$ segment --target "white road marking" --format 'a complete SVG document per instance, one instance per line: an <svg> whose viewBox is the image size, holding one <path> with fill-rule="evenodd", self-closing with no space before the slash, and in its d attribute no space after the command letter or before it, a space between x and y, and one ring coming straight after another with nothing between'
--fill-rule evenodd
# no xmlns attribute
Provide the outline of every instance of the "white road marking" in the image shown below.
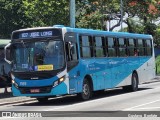
<svg viewBox="0 0 160 120"><path fill-rule="evenodd" d="M122 110L124 111L128 110L132 110L132 109L140 107L154 103L160 101L160 99L150 102L142 104L129 108Z"/></svg>

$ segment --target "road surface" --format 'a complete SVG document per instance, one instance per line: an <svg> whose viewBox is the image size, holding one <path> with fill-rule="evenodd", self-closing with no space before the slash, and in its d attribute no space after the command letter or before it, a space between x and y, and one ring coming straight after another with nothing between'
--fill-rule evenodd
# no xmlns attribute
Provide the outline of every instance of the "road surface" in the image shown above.
<svg viewBox="0 0 160 120"><path fill-rule="evenodd" d="M82 101L78 99L75 95L72 96L60 97L49 99L49 101L45 103L39 103L39 102L35 100L24 102L12 104L4 105L0 107L0 111L5 112L15 112L15 115L17 115L16 112L21 113L22 117L27 112L32 112L36 113L37 117L41 117L40 115L42 115L42 117L53 117L59 117L56 119L63 119L60 117L74 117L70 119L73 119L78 116L78 119L83 119L84 117L88 117L93 119L97 119L100 117L110 117L114 117L120 119L119 117L125 117L142 119L143 118L151 118L155 120L156 120L160 119L160 81L155 81L155 82L139 85L139 90L136 92L124 92L121 88L117 88L113 90L108 90L104 92L100 93L96 93L92 99L87 101ZM5 119L10 119L6 117L5 117ZM30 114L28 115L34 115L32 114L28 113Z"/></svg>

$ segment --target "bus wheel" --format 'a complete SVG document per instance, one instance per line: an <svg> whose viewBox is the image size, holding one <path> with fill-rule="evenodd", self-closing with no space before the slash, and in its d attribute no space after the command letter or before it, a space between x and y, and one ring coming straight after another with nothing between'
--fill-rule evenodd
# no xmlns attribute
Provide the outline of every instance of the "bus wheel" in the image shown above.
<svg viewBox="0 0 160 120"><path fill-rule="evenodd" d="M132 76L131 81L131 85L129 87L129 91L134 92L138 90L138 77L136 73L133 73Z"/></svg>
<svg viewBox="0 0 160 120"><path fill-rule="evenodd" d="M79 95L82 100L87 100L91 98L92 96L92 88L90 82L86 79L84 79L82 91L83 92L79 94Z"/></svg>
<svg viewBox="0 0 160 120"><path fill-rule="evenodd" d="M123 90L126 92L133 92L138 90L138 77L136 73L133 73L132 76L131 81L131 85L127 86L123 86Z"/></svg>
<svg viewBox="0 0 160 120"><path fill-rule="evenodd" d="M138 77L136 73L133 73L132 76L132 80L131 91L133 91L133 92L138 90Z"/></svg>
<svg viewBox="0 0 160 120"><path fill-rule="evenodd" d="M38 101L39 102L43 103L41 102L47 102L48 100L48 98L46 97L42 98L36 98Z"/></svg>

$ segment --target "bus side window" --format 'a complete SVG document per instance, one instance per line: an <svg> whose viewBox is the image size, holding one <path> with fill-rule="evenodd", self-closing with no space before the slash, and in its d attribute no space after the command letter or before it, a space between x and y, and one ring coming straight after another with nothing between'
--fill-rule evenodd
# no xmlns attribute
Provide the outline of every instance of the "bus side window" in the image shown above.
<svg viewBox="0 0 160 120"><path fill-rule="evenodd" d="M134 52L134 56L138 56L138 54L139 50L135 49Z"/></svg>
<svg viewBox="0 0 160 120"><path fill-rule="evenodd" d="M135 39L132 38L128 39L128 50L129 56L135 56L135 45L134 40Z"/></svg>
<svg viewBox="0 0 160 120"><path fill-rule="evenodd" d="M67 61L73 61L78 59L77 52L77 47L76 43L68 42L67 41L65 45L66 47Z"/></svg>
<svg viewBox="0 0 160 120"><path fill-rule="evenodd" d="M76 43L72 43L71 54L72 60L78 60L77 49L77 44Z"/></svg>
<svg viewBox="0 0 160 120"><path fill-rule="evenodd" d="M91 36L83 35L81 36L79 36L80 45L81 57L84 58L89 58L94 56L94 52L93 47L94 49L93 45L94 47L93 41Z"/></svg>
<svg viewBox="0 0 160 120"><path fill-rule="evenodd" d="M119 48L119 56L123 57L127 56L127 55L126 51L127 53L126 48L126 43L124 38L118 38L118 40L119 46L118 44Z"/></svg>
<svg viewBox="0 0 160 120"><path fill-rule="evenodd" d="M76 34L72 32L67 32L66 34L65 32L64 41L65 39L65 44L66 58L67 61L77 61L78 58L77 47Z"/></svg>
<svg viewBox="0 0 160 120"><path fill-rule="evenodd" d="M139 56L144 56L145 55L144 52L145 52L144 49L144 43L142 39L137 39L137 44L138 42L137 48L138 52L137 50Z"/></svg>
<svg viewBox="0 0 160 120"><path fill-rule="evenodd" d="M96 36L98 37L94 37L95 43L95 57L102 57L106 56L105 53L106 53L104 47L105 43L104 45L104 37L100 37Z"/></svg>
<svg viewBox="0 0 160 120"><path fill-rule="evenodd" d="M105 37L102 37L102 43L103 53L104 57L108 57L108 56L107 43L105 42L107 42Z"/></svg>
<svg viewBox="0 0 160 120"><path fill-rule="evenodd" d="M115 46L116 42L115 44L115 39L111 37L109 37L107 38L108 48L108 56L111 57L115 57L116 55L116 50Z"/></svg>
<svg viewBox="0 0 160 120"><path fill-rule="evenodd" d="M146 40L146 54L147 56L151 56L152 54L152 47L151 40L147 39L149 40Z"/></svg>
<svg viewBox="0 0 160 120"><path fill-rule="evenodd" d="M72 60L70 50L70 44L71 43L67 42L65 44L66 51L66 55L67 61L71 61Z"/></svg>
<svg viewBox="0 0 160 120"><path fill-rule="evenodd" d="M129 56L129 47L128 49L129 43L129 39L127 38L125 38L125 42L126 52L126 56Z"/></svg>

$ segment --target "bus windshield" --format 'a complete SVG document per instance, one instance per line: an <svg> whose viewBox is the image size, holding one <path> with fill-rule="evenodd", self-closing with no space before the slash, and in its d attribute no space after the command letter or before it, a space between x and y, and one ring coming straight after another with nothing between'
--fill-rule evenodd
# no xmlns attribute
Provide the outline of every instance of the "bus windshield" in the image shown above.
<svg viewBox="0 0 160 120"><path fill-rule="evenodd" d="M50 71L60 69L63 67L64 67L64 49L63 42L60 40L40 40L42 41L26 42L22 42L13 44L13 71L17 72L32 71Z"/></svg>

